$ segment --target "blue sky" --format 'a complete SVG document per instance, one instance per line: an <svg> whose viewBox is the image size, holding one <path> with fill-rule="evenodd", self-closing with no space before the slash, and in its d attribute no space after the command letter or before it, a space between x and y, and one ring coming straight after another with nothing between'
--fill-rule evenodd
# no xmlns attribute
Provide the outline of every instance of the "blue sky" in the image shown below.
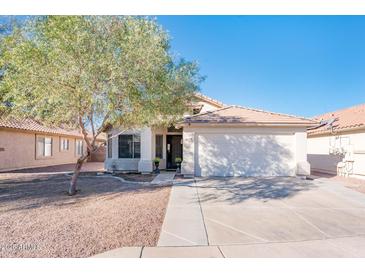
<svg viewBox="0 0 365 274"><path fill-rule="evenodd" d="M200 65L201 73L207 77L201 86L201 91L205 94L229 104L235 104L279 112L299 115L308 117L365 102L365 16L158 16L157 20L169 32L172 39L171 51L188 60L196 60ZM9 20L9 17L0 17L0 23Z"/></svg>
<svg viewBox="0 0 365 274"><path fill-rule="evenodd" d="M172 38L172 51L189 60L196 60L200 65L201 73L207 77L201 87L202 93L229 104L236 104L279 112L300 115L308 117L365 102L365 17L345 16L158 16L157 20L168 30Z"/></svg>

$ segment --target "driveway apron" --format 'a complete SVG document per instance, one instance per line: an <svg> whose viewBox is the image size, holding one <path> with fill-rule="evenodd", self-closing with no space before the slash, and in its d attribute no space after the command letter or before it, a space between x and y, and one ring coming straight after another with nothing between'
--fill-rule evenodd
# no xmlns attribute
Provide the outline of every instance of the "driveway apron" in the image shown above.
<svg viewBox="0 0 365 274"><path fill-rule="evenodd" d="M172 190L158 245L159 247L190 246L205 246L218 247L224 257L365 257L365 195L340 185L322 180L309 181L291 177L273 177L271 178L198 178L188 181L175 181ZM167 253L172 252L169 248L161 250Z"/></svg>

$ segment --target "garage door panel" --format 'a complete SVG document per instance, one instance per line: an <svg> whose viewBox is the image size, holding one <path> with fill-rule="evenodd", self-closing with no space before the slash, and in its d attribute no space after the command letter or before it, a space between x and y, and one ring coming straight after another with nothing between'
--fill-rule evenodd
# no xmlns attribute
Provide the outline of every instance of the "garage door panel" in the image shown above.
<svg viewBox="0 0 365 274"><path fill-rule="evenodd" d="M293 135L267 135L245 134L199 134L197 143L198 147L197 151L196 168L197 175L204 176L286 176L295 174Z"/></svg>

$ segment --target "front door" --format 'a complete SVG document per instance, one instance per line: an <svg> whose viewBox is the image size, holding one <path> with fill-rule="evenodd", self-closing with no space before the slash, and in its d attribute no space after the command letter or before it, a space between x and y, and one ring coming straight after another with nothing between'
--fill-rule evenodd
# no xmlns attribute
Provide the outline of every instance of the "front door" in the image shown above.
<svg viewBox="0 0 365 274"><path fill-rule="evenodd" d="M182 160L183 155L182 150L183 152L182 145L182 136L180 135L167 135L167 143L166 141L167 149L166 147L167 155L167 169L176 169L177 167L175 160L179 156Z"/></svg>

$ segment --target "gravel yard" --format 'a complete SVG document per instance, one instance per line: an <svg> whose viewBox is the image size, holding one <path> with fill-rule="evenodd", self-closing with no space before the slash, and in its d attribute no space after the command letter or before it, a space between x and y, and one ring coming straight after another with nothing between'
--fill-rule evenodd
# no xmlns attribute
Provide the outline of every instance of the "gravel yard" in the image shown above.
<svg viewBox="0 0 365 274"><path fill-rule="evenodd" d="M125 246L155 246L158 240L167 205L171 187L150 187L137 184L125 184L114 178L96 177L79 177L78 188L82 190L75 196L69 198L66 193L70 177L63 174L52 175L46 174L21 174L1 173L0 178L0 257L88 257L112 249Z"/></svg>
<svg viewBox="0 0 365 274"><path fill-rule="evenodd" d="M121 173L113 175L116 176L123 178L125 180L135 182L150 182L158 175L156 174L149 174L131 173Z"/></svg>

